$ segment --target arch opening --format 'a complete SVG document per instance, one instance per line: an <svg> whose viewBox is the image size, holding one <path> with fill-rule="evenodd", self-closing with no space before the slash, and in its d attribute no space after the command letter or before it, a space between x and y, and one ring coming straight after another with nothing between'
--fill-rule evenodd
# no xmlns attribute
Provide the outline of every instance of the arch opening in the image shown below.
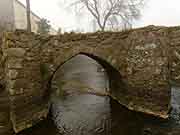
<svg viewBox="0 0 180 135"><path fill-rule="evenodd" d="M106 87L104 90L104 92L99 92L95 90L94 93L92 92L94 91L90 91L89 94L94 94L101 96L109 96L114 99L116 100L120 100L119 99L115 97L122 97L122 101L124 101L126 100L124 95L128 94L127 93L127 85L125 81L123 79L119 71L108 62L105 60L99 57L92 54L86 53L79 53L71 57L67 60L63 61L62 63L58 65L56 69L51 76L48 82L47 92L48 94L46 95L51 95L54 91L53 92L52 86L53 80L59 69L65 65L70 61L78 56L81 56L89 58L89 60L95 61L93 62L97 64L95 65L99 65L99 69L96 70L98 70L105 73L107 78L106 77L107 82L106 83ZM91 89L91 87L88 88ZM87 90L86 92L88 92Z"/></svg>
<svg viewBox="0 0 180 135"><path fill-rule="evenodd" d="M115 92L119 86L120 87L121 77L118 71L117 71L108 63L99 58L92 55L81 53L68 60L67 62L63 63L63 65L59 66L52 78L51 83L51 107L50 114L60 132L66 132L72 129L72 133L67 134L79 134L83 132L95 132L96 125L99 129L104 124L108 126L111 124L111 98L107 98L106 96L110 96L114 88ZM109 133L112 127L106 127L105 133ZM75 121L75 123L72 122L72 128L69 120ZM84 129L84 127L88 122L88 127ZM102 121L102 119L106 119L106 122ZM83 128L78 130L79 127ZM62 86L58 86L58 82L60 85Z"/></svg>

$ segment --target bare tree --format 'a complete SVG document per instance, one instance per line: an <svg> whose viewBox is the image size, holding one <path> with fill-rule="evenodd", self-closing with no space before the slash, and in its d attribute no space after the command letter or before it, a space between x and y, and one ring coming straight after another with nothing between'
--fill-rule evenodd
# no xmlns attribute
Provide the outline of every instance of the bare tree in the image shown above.
<svg viewBox="0 0 180 135"><path fill-rule="evenodd" d="M141 10L142 5L144 5L144 1L146 0L74 0L76 1L72 3L72 5L81 10L84 9L86 9L95 19L100 29L103 31L105 30L106 26L110 25L112 29L113 28L116 26L121 26L119 25L126 27L131 27L133 19L134 20L139 19L139 18L141 15L140 8Z"/></svg>
<svg viewBox="0 0 180 135"><path fill-rule="evenodd" d="M26 0L27 10L27 31L30 32L31 32L31 18L30 13L31 15L30 4L30 0Z"/></svg>

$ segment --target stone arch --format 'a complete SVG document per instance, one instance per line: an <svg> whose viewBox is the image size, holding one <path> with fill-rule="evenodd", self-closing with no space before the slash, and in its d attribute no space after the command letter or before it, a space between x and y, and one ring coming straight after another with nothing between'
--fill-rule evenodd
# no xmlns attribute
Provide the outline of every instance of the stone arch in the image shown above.
<svg viewBox="0 0 180 135"><path fill-rule="evenodd" d="M52 77L53 73L55 73L59 66L73 57L80 53L84 53L106 61L110 65L119 72L121 76L123 81L126 85L126 90L123 95L119 90L111 94L111 98L112 97L131 110L142 112L161 117L166 118L169 116L167 115L169 108L170 94L169 92L170 90L168 82L168 65L167 67L168 60L166 54L166 48L165 48L166 42L162 42L160 39L164 37L158 37L154 35L156 33L148 32L144 35L144 31L139 30L139 34L143 37L141 38L136 37L137 32L128 33L128 38L121 40L118 34L108 40L102 41L95 39L99 37L94 36L90 36L85 39L78 38L78 40L74 39L68 42L64 43L57 41L51 54L47 55L53 59L43 62L43 64L47 64L49 70L48 81ZM113 38L118 39L111 44L111 42ZM51 83L45 81L46 86ZM50 46L49 50L53 48ZM128 40L132 39L131 42ZM163 46L165 49L162 49ZM165 75L164 77L161 74ZM164 74L166 72L166 75Z"/></svg>
<svg viewBox="0 0 180 135"><path fill-rule="evenodd" d="M58 68L72 58L80 54L86 55L87 56L93 59L98 62L99 61L104 61L104 63L107 63L120 72L121 72L121 69L119 67L120 62L119 64L115 63L118 61L117 58L115 58L112 54L110 55L111 54L101 53L103 54L96 52L83 51L80 51L76 52L70 52L69 55L67 55L63 60L61 56L59 56L55 58L53 63L51 63L52 65L51 64L52 68L52 71L50 72L55 72Z"/></svg>
<svg viewBox="0 0 180 135"><path fill-rule="evenodd" d="M114 96L112 95L116 95L118 90L120 91L118 92L120 95L124 95L122 93L126 94L125 88L126 84L126 80L123 80L122 76L119 70L117 69L119 69L115 62L117 60L112 58L114 57L107 55L103 54L99 54L99 55L95 53L83 51L79 51L81 52L74 53L70 53L69 56L62 60L62 58L61 57L57 57L55 61L55 65L50 65L53 67L51 72L49 73L49 77L47 77L47 86L46 90L47 95L45 96L49 96L51 92L50 90L49 92L51 85L50 87L53 78L56 73L60 67L70 60L78 55L84 55L92 59L101 65L106 71L109 78L110 84L110 89L116 89L115 91L111 90L111 94L110 96L117 100L120 100ZM127 97L125 96L118 96L121 97ZM113 88L114 85L117 88ZM125 103L121 103L124 105L125 105ZM121 100L124 101L125 99ZM112 59L107 59L110 58ZM121 89L122 88L124 89ZM121 91L123 92L120 92Z"/></svg>
<svg viewBox="0 0 180 135"><path fill-rule="evenodd" d="M53 79L53 78L56 74L56 73L61 67L62 66L70 61L70 60L79 55L83 55L88 57L92 59L102 66L105 70L107 74L108 78L109 84L110 93L96 93L96 91L95 90L95 94L100 95L102 94L104 97L106 94L117 101L122 105L126 107L127 107L128 101L129 103L128 99L126 99L128 95L127 91L126 91L128 87L127 86L126 80L123 79L120 72L116 69L118 67L114 67L113 64L108 62L104 59L103 58L93 54L82 52L80 52L72 56L70 55L67 59L63 59L65 60L59 62L59 64L51 75L50 75L51 77L49 78L47 90L47 95L49 95L55 91L52 91L51 87ZM49 108L49 113L50 112L51 108ZM49 104L51 104L50 102Z"/></svg>

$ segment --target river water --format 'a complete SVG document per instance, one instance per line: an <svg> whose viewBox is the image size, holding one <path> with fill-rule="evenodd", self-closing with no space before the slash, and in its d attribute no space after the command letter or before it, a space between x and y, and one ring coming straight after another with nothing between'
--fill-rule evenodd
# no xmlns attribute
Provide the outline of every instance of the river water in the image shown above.
<svg viewBox="0 0 180 135"><path fill-rule="evenodd" d="M170 114L170 118L167 120L158 119L154 117L135 112L130 111L113 100L106 96L98 96L83 92L89 90L94 90L102 93L107 92L109 86L108 81L108 77L102 66L92 59L86 56L82 55L78 55L63 65L57 72L53 79L52 86L53 93L52 98L51 115L47 121L43 121L36 126L21 133L18 135L180 135L180 89L173 87L172 90L172 99L171 103L173 108Z"/></svg>

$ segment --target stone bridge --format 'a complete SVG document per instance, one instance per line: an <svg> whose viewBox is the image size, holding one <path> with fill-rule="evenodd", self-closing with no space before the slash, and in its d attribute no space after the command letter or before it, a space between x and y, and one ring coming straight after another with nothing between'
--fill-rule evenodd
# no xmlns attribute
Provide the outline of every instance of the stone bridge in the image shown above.
<svg viewBox="0 0 180 135"><path fill-rule="evenodd" d="M66 62L73 57L79 54L83 54L92 58L102 65L106 70L110 79L110 96L129 109L145 113L164 118L168 118L168 112L170 107L171 87L170 81L176 83L180 82L180 27L165 27L147 26L149 27L135 29L121 32L88 33L84 34L67 33L57 36L46 36L36 35L32 33L27 33L23 31L7 32L2 36L2 41L0 51L0 103L0 134L7 133L13 129L16 133L34 125L41 120L47 117L50 107L49 95L52 93L51 88L51 82L53 77L62 64Z"/></svg>

